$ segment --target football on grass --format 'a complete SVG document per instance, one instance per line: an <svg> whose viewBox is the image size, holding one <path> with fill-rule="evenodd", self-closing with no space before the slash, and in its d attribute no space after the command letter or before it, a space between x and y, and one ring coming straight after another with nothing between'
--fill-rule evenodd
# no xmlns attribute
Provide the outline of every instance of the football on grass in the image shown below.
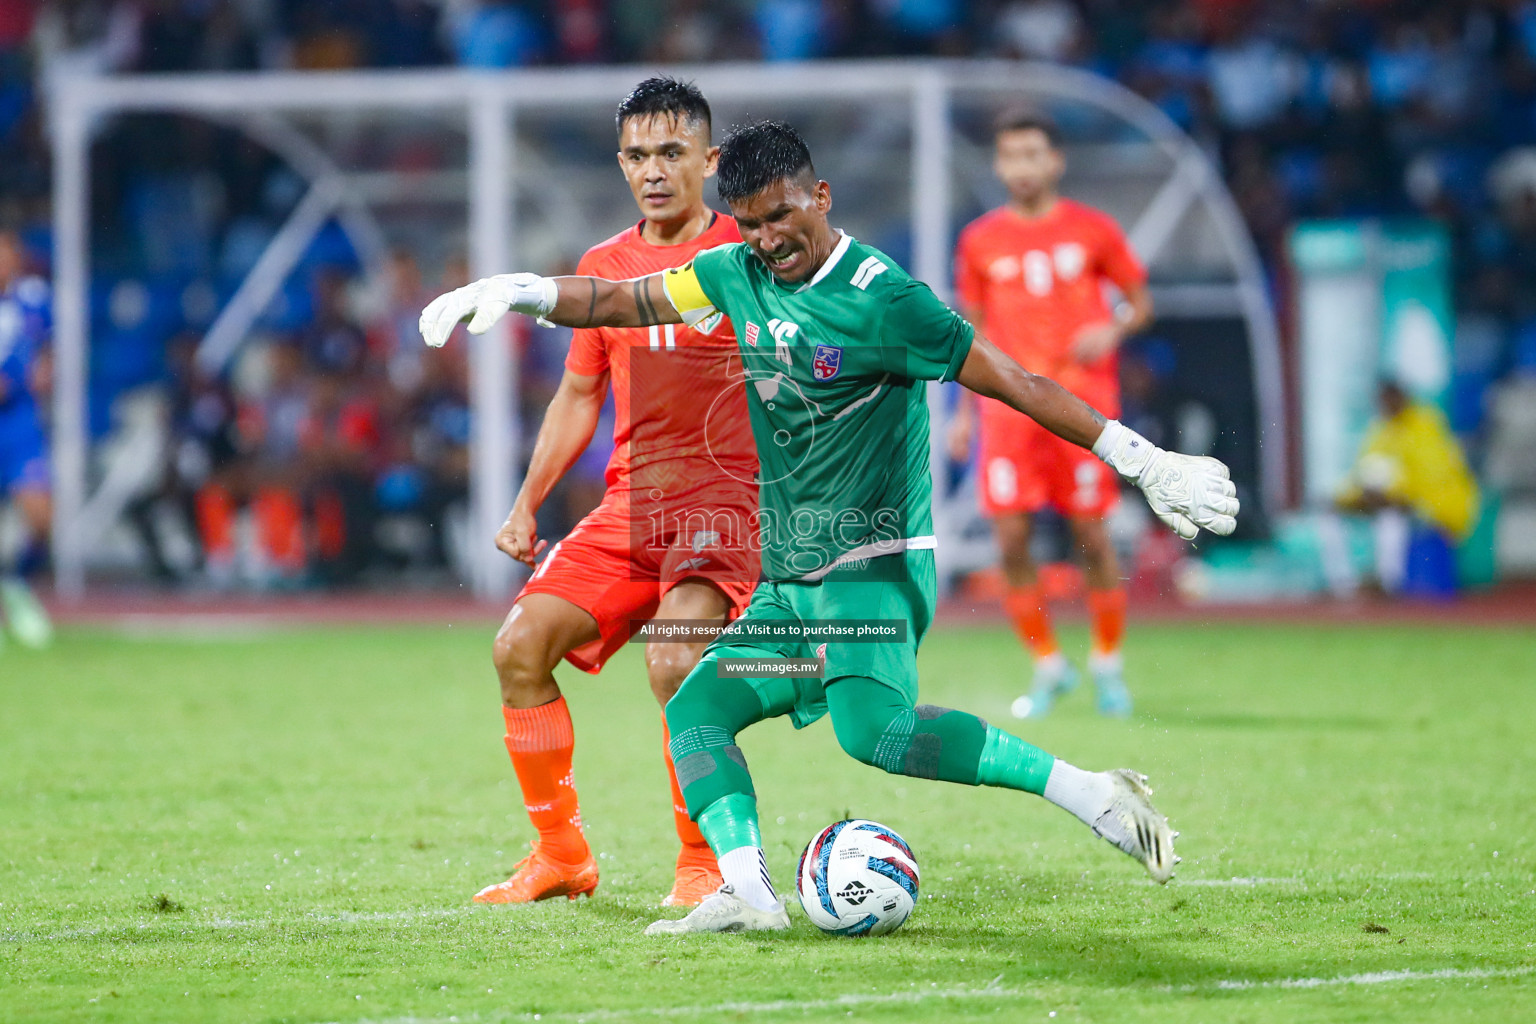
<svg viewBox="0 0 1536 1024"><path fill-rule="evenodd" d="M894 830L873 821L856 819L835 822L816 834L802 852L797 873L797 893L808 918L826 933L845 936L869 936L886 934L902 926L914 908L919 886L918 864L909 846Z"/></svg>

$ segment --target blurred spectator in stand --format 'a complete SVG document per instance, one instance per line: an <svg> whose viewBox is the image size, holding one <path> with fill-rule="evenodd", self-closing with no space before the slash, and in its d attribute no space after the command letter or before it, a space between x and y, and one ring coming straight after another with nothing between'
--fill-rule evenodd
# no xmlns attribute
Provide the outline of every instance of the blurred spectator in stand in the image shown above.
<svg viewBox="0 0 1536 1024"><path fill-rule="evenodd" d="M442 64L448 60L442 45L440 20L443 6L430 0L378 0L375 17L371 20L368 46L369 64L378 67L423 67Z"/></svg>
<svg viewBox="0 0 1536 1024"><path fill-rule="evenodd" d="M870 0L868 9L888 35L888 44L895 55L963 56L966 51L968 42L965 31L966 5L959 0Z"/></svg>
<svg viewBox="0 0 1536 1024"><path fill-rule="evenodd" d="M650 36L651 42L647 54L647 59L670 63L758 59L759 53L749 11L737 3L700 0L668 0Z"/></svg>
<svg viewBox="0 0 1536 1024"><path fill-rule="evenodd" d="M610 19L603 0L564 0L554 6L556 44L559 61L563 63L585 64L603 61L609 57L608 34Z"/></svg>
<svg viewBox="0 0 1536 1024"><path fill-rule="evenodd" d="M791 61L812 59L828 54L832 40L829 36L830 20L822 0L757 0L752 11L763 60L769 61Z"/></svg>
<svg viewBox="0 0 1536 1024"><path fill-rule="evenodd" d="M297 343L270 344L265 350L265 378L256 395L237 406L236 422L239 456L211 475L196 495L196 509L208 580L217 589L233 586L241 575L238 523L238 509L249 503L255 526L255 564L246 572L262 586L292 587L301 584L307 562L297 466L301 435L309 400L302 353Z"/></svg>
<svg viewBox="0 0 1536 1024"><path fill-rule="evenodd" d="M379 383L370 372L367 339L350 312L349 279L336 268L321 268L314 281L314 315L299 340L312 376L308 407L299 431L303 489L314 516L314 548L322 580L334 583L352 583L373 560L375 515L374 484L379 469L382 441L378 401Z"/></svg>
<svg viewBox="0 0 1536 1024"><path fill-rule="evenodd" d="M1216 44L1210 52L1208 70L1211 88L1219 116L1226 127L1240 131L1260 128L1275 120L1291 100L1296 82L1295 59L1265 33L1256 15L1250 24L1240 26L1236 18L1225 20Z"/></svg>
<svg viewBox="0 0 1536 1024"><path fill-rule="evenodd" d="M1184 4L1163 4L1153 9L1148 16L1148 37L1125 70L1126 83L1153 102L1176 123L1187 131L1195 132L1203 112L1210 104L1207 86L1208 70L1208 52L1200 33L1200 23L1193 9Z"/></svg>
<svg viewBox="0 0 1536 1024"><path fill-rule="evenodd" d="M331 370L347 375L362 375L367 367L369 351L366 335L355 321L350 308L349 277L340 268L326 266L316 270L312 286L313 296L312 315L300 334L299 343L310 367Z"/></svg>
<svg viewBox="0 0 1536 1024"><path fill-rule="evenodd" d="M367 32L373 22L371 6L366 0L283 0L283 24L290 43L289 58L293 67L305 70L338 70L365 66L369 56Z"/></svg>
<svg viewBox="0 0 1536 1024"><path fill-rule="evenodd" d="M1536 147L1522 147L1506 153L1492 169L1489 184L1497 205L1498 217L1489 227L1484 243L1489 261L1496 269L1490 297L1501 313L1509 318L1517 335L1536 332ZM1536 365L1536 348L1532 348L1531 364ZM1516 360L1521 361L1517 350Z"/></svg>
<svg viewBox="0 0 1536 1024"><path fill-rule="evenodd" d="M1178 410L1183 397L1173 391L1171 384L1178 357L1171 343L1154 335L1145 335L1132 340L1122 348L1120 356L1120 377L1122 404L1120 420L1159 446L1173 450L1178 450Z"/></svg>
<svg viewBox="0 0 1536 1024"><path fill-rule="evenodd" d="M995 43L1005 56L1062 63L1074 62L1081 57L1085 39L1082 19L1076 7L1068 0L1017 0L1005 6L999 14L995 26Z"/></svg>
<svg viewBox="0 0 1536 1024"><path fill-rule="evenodd" d="M378 505L383 512L414 515L427 527L427 566L434 568L452 567L449 510L465 502L468 494L470 417L467 368L458 348L429 349L425 349L420 383L399 424L404 428L399 437L390 438L393 462L380 477L377 490Z"/></svg>
<svg viewBox="0 0 1536 1024"><path fill-rule="evenodd" d="M424 380L423 364L429 350L422 342L418 324L421 309L436 295L425 286L419 264L410 248L398 247L388 253L375 305L377 309L368 332L368 347L382 366L392 395L384 410L387 416L407 405Z"/></svg>
<svg viewBox="0 0 1536 1024"><path fill-rule="evenodd" d="M1284 185L1273 169L1275 162L1269 157L1263 144L1256 135L1240 135L1235 137L1228 152L1227 167L1228 186L1241 213L1248 223L1261 254L1272 267L1282 259L1292 212Z"/></svg>
<svg viewBox="0 0 1536 1024"><path fill-rule="evenodd" d="M234 400L220 381L198 370L195 359L199 338L193 333L182 333L168 343L166 357L169 379L167 444L161 477L156 486L127 506L127 516L142 545L153 577L161 582L180 582L183 578L167 556L157 520L162 510L177 519L194 546L191 570L197 572L206 568L198 519L198 495L206 486L227 486L239 453Z"/></svg>
<svg viewBox="0 0 1536 1024"><path fill-rule="evenodd" d="M1370 424L1348 484L1335 501L1340 511L1370 516L1375 546L1376 579L1384 593L1441 596L1455 592L1454 550L1475 525L1479 504L1478 490L1459 445L1439 409L1412 399L1400 384L1388 380L1381 385L1378 396L1380 415ZM1349 594L1359 585L1346 551L1328 530L1330 549L1324 558L1333 592Z"/></svg>
<svg viewBox="0 0 1536 1024"><path fill-rule="evenodd" d="M468 67L497 68L525 66L539 62L544 57L549 44L533 4L511 0L473 0L453 14L450 31L457 63Z"/></svg>
<svg viewBox="0 0 1536 1024"><path fill-rule="evenodd" d="M377 519L375 484L380 468L382 438L377 408L357 365L338 361L319 363L310 391L310 402L300 429L300 464L305 494L313 514L313 544L318 582L334 585L352 585L376 559L375 530Z"/></svg>
<svg viewBox="0 0 1536 1024"><path fill-rule="evenodd" d="M194 3L187 0L139 0L138 40L136 70L151 72L173 72L199 70L249 70L258 66L257 42L233 0L213 0L203 3Z"/></svg>

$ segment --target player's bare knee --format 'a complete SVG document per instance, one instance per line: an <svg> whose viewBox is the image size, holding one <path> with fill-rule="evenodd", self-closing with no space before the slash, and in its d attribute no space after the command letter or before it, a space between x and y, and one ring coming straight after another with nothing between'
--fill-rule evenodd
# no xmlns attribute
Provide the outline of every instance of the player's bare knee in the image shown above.
<svg viewBox="0 0 1536 1024"><path fill-rule="evenodd" d="M677 692L698 661L698 652L692 645L680 644L649 644L646 651L647 671L652 692L659 704L664 707Z"/></svg>
<svg viewBox="0 0 1536 1024"><path fill-rule="evenodd" d="M519 705L519 695L542 686L554 663L549 653L550 639L548 631L524 616L511 615L500 627L493 642L492 658L500 683L503 701L510 705Z"/></svg>

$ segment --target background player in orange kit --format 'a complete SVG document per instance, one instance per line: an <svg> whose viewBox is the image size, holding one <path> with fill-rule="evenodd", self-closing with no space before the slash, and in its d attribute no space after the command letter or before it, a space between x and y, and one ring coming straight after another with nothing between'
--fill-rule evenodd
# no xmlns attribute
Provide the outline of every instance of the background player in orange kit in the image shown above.
<svg viewBox="0 0 1536 1024"><path fill-rule="evenodd" d="M988 338L1030 371L1053 378L1108 418L1119 416L1117 351L1122 341L1150 321L1152 308L1144 270L1117 225L1107 215L1057 194L1065 164L1055 124L1035 113L1013 111L996 122L994 170L1009 192L1009 202L972 222L960 235L956 255L956 291L963 314ZM1126 594L1103 518L1119 497L1115 473L1085 450L1065 442L1003 404L965 392L955 422L951 448L966 453L979 420L979 492L983 512L991 518L1002 555L1008 616L1036 659L1032 690L1013 704L1016 717L1035 717L1048 712L1054 699L1077 684L1077 672L1057 646L1030 549L1032 515L1049 505L1066 517L1084 556L1092 632L1089 666L1102 714L1129 716L1132 701L1124 684L1120 646L1124 629ZM1124 301L1113 312L1104 294L1105 281L1117 287Z"/></svg>
<svg viewBox="0 0 1536 1024"><path fill-rule="evenodd" d="M508 748L538 840L511 877L476 894L477 903L516 903L593 893L599 878L583 832L571 770L574 741L571 717L552 672L562 658L592 674L651 617L726 623L744 608L758 577L758 558L748 526L757 509L756 464L732 327L721 319L706 333L679 325L576 330L561 383L544 417L526 478L496 542L503 552L532 566L548 543L538 538L535 514L556 483L582 453L593 435L609 385L615 396L615 450L607 471L603 501L542 559L495 638L494 662L500 678ZM584 254L577 273L621 279L639 277L686 263L703 249L741 239L733 220L706 207L703 184L716 168L708 104L695 86L668 78L652 78L641 83L618 107L619 161L644 219ZM715 856L687 814L666 745L676 827L682 844L674 884L663 905L694 906L721 884ZM649 642L646 659L651 689L663 707L696 663L709 637L692 642Z"/></svg>

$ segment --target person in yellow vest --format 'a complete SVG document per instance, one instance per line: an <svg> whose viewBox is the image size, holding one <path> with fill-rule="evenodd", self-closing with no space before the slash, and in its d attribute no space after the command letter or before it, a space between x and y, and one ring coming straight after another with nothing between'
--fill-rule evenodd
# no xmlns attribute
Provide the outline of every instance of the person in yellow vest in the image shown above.
<svg viewBox="0 0 1536 1024"><path fill-rule="evenodd" d="M1409 558L1415 535L1432 530L1431 547L1437 538L1446 558L1470 534L1477 520L1480 504L1479 490L1459 444L1439 408L1415 400L1394 380L1382 383L1378 396L1380 415L1370 424L1348 482L1335 501L1340 511L1372 515L1377 579L1386 593L1401 592L1409 574Z"/></svg>

